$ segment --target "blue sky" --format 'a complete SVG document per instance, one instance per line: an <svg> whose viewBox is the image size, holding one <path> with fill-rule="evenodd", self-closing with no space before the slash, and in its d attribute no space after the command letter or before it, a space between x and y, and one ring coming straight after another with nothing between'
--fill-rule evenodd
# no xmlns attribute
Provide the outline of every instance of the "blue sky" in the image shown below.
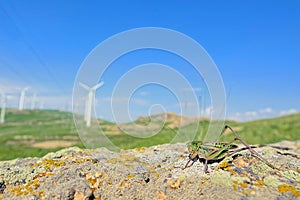
<svg viewBox="0 0 300 200"><path fill-rule="evenodd" d="M162 1L34 1L5 1L1 0L0 8L0 89L12 96L11 104L17 102L17 95L22 87L29 86L28 94L36 92L39 97L44 99L45 107L68 107L72 93L73 84L78 70L85 57L101 42L113 35L126 30L142 27L162 27L172 29L184 33L195 40L204 47L216 64L222 76L228 97L227 112L227 117L242 120L247 120L290 113L300 110L300 89L299 85L300 65L300 1L180 1L176 0ZM175 62L176 58L163 53L150 51L128 55L127 60L120 59L119 64L128 66L156 61L175 66L182 61ZM149 107L148 103L158 103L170 105L174 100L171 94L166 94L165 98L155 98L159 95L164 95L161 89L147 87L139 91L140 105L132 108L136 113L143 114ZM114 82L107 80L104 89L96 92L103 101L109 97ZM195 87L204 87L203 82L192 76L192 71L182 70ZM117 80L122 71L116 66L106 77ZM109 118L104 111L97 115ZM169 102L158 101L167 98ZM166 111L178 111L170 108Z"/></svg>

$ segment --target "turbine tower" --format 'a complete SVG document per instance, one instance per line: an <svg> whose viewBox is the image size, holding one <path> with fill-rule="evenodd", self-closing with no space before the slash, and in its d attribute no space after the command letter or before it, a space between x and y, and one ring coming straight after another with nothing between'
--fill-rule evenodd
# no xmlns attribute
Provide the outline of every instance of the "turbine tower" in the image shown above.
<svg viewBox="0 0 300 200"><path fill-rule="evenodd" d="M39 101L39 108L40 110L44 109L44 101Z"/></svg>
<svg viewBox="0 0 300 200"><path fill-rule="evenodd" d="M6 109L7 102L6 102L10 97L5 95L3 92L1 95L1 109L0 118L0 122L1 124L5 123L5 119Z"/></svg>
<svg viewBox="0 0 300 200"><path fill-rule="evenodd" d="M80 82L79 84L80 86L88 91L88 94L85 105L85 109L84 118L86 122L86 126L89 127L91 126L91 119L93 102L95 95L95 91L99 88L105 83L103 82L101 82L92 87L88 87L88 86Z"/></svg>
<svg viewBox="0 0 300 200"><path fill-rule="evenodd" d="M5 121L5 117L6 103L6 96L3 94L1 94L1 111L0 118L0 122L2 125Z"/></svg>
<svg viewBox="0 0 300 200"><path fill-rule="evenodd" d="M19 102L19 110L23 110L24 108L25 95L27 90L30 88L27 87L23 89L22 89Z"/></svg>
<svg viewBox="0 0 300 200"><path fill-rule="evenodd" d="M38 94L34 93L31 99L31 110L34 110L35 108L35 107L37 100L37 95Z"/></svg>

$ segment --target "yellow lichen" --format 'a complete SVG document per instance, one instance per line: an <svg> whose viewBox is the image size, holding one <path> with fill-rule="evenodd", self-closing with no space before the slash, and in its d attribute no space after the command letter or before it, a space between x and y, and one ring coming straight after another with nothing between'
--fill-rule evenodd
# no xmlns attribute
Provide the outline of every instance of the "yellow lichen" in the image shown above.
<svg viewBox="0 0 300 200"><path fill-rule="evenodd" d="M244 188L247 188L248 186L248 184L244 182L233 181L233 183Z"/></svg>
<svg viewBox="0 0 300 200"><path fill-rule="evenodd" d="M91 183L93 186L97 181L97 179L95 178L88 178L87 181Z"/></svg>
<svg viewBox="0 0 300 200"><path fill-rule="evenodd" d="M264 185L264 181L262 180L255 180L257 181L252 184L255 186L260 187Z"/></svg>
<svg viewBox="0 0 300 200"><path fill-rule="evenodd" d="M65 165L67 164L63 161L51 159L49 160L43 160L42 163L45 167L47 171L50 170L50 171L53 170L53 167L60 167Z"/></svg>
<svg viewBox="0 0 300 200"><path fill-rule="evenodd" d="M299 197L300 197L300 193L293 187L289 185L285 184L278 186L278 190L280 193L291 192L294 196Z"/></svg>
<svg viewBox="0 0 300 200"><path fill-rule="evenodd" d="M123 159L114 158L108 159L107 162L110 163L114 164L119 163L124 166L131 168L134 167L134 164L131 163L136 159L134 155L130 155L122 154L119 156Z"/></svg>
<svg viewBox="0 0 300 200"><path fill-rule="evenodd" d="M123 166L125 166L129 168L133 168L135 165L133 163L126 161L122 161L121 164Z"/></svg>
<svg viewBox="0 0 300 200"><path fill-rule="evenodd" d="M135 156L134 155L130 155L122 154L119 156L127 161L134 161L135 160Z"/></svg>
<svg viewBox="0 0 300 200"><path fill-rule="evenodd" d="M140 147L135 149L138 151L143 151L147 148L143 147Z"/></svg>
<svg viewBox="0 0 300 200"><path fill-rule="evenodd" d="M244 195L255 194L255 190L252 189L250 185L250 187L247 186L249 186L247 182L245 182L233 181L233 190L236 191L239 189Z"/></svg>
<svg viewBox="0 0 300 200"><path fill-rule="evenodd" d="M110 158L112 159L108 159L106 162L110 163L115 164L118 162L120 162L120 160L116 158Z"/></svg>
<svg viewBox="0 0 300 200"><path fill-rule="evenodd" d="M32 179L37 179L39 177L49 176L53 176L54 174L50 172L43 172L38 174Z"/></svg>
<svg viewBox="0 0 300 200"><path fill-rule="evenodd" d="M135 176L131 174L128 174L127 177L129 179L136 177Z"/></svg>
<svg viewBox="0 0 300 200"><path fill-rule="evenodd" d="M220 163L218 167L216 168L218 169L222 169L222 170L230 172L231 175L235 175L237 173L230 167L230 163L229 165L228 161L223 161L225 162Z"/></svg>
<svg viewBox="0 0 300 200"><path fill-rule="evenodd" d="M112 181L108 181L107 184L112 185Z"/></svg>
<svg viewBox="0 0 300 200"><path fill-rule="evenodd" d="M45 195L43 191L38 191L37 194L39 198L43 197Z"/></svg>
<svg viewBox="0 0 300 200"><path fill-rule="evenodd" d="M248 186L248 184L246 183L240 183L239 185L244 188L247 188Z"/></svg>
<svg viewBox="0 0 300 200"><path fill-rule="evenodd" d="M173 189L178 189L180 185L180 180L178 179L176 180L171 180L167 182L167 185L171 187Z"/></svg>
<svg viewBox="0 0 300 200"><path fill-rule="evenodd" d="M39 187L39 180L37 179L36 179L29 181L27 184L23 185L19 186L21 187L12 188L10 191L10 192L15 194L19 196L22 195L35 194L35 190Z"/></svg>
<svg viewBox="0 0 300 200"><path fill-rule="evenodd" d="M235 191L237 191L238 187L237 185L233 185L234 192Z"/></svg>
<svg viewBox="0 0 300 200"><path fill-rule="evenodd" d="M91 174L90 172L86 174L86 177L85 177L88 182L89 182L90 188L98 188L99 185L102 185L102 181L100 181L101 176L102 178L102 173L100 172L98 172L93 175L92 176L92 172Z"/></svg>
<svg viewBox="0 0 300 200"><path fill-rule="evenodd" d="M97 178L101 178L102 177L102 173L100 172L96 172L95 175Z"/></svg>
<svg viewBox="0 0 300 200"><path fill-rule="evenodd" d="M21 187L15 187L17 188L12 188L9 192L13 193L19 196L22 195L27 195L28 193L27 189L26 191L25 188Z"/></svg>
<svg viewBox="0 0 300 200"><path fill-rule="evenodd" d="M219 169L225 169L229 167L229 165L228 161L226 161L221 163L220 163L218 167L216 168Z"/></svg>
<svg viewBox="0 0 300 200"><path fill-rule="evenodd" d="M29 182L25 185L25 188L29 190L32 189L30 190L34 189L37 189L39 186L39 181L40 180L36 179L34 180L33 180Z"/></svg>
<svg viewBox="0 0 300 200"><path fill-rule="evenodd" d="M84 160L80 159L72 159L72 161L71 159L72 163L80 164L84 162Z"/></svg>

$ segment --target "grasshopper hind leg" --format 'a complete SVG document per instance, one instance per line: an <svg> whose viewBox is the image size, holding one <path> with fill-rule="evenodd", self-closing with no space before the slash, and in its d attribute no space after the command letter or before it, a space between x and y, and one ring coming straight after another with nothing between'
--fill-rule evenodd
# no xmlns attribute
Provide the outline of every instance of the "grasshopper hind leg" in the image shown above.
<svg viewBox="0 0 300 200"><path fill-rule="evenodd" d="M250 146L243 140L239 136L230 126L226 125L225 126L221 134L223 134L226 129L228 129L235 135L235 139L233 140L238 140L244 145L246 149L250 151L250 153L257 157L258 158L271 168L274 169L278 169L275 167L269 162L261 156ZM244 148L242 148L237 150L235 151L237 152L233 152L231 153L236 153L242 150L244 150Z"/></svg>

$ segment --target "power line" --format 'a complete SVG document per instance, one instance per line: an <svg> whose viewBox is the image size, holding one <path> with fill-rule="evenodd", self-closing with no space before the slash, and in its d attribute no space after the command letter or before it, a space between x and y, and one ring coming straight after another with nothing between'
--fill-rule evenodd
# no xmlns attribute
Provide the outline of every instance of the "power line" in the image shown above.
<svg viewBox="0 0 300 200"><path fill-rule="evenodd" d="M20 35L23 41L28 48L35 57L39 63L45 70L50 76L58 87L60 89L65 93L67 93L67 92L64 88L56 78L50 69L37 52L34 48L26 38L22 31L19 27L15 20L8 14L4 7L0 5L0 7L2 11L7 17L14 25L17 31Z"/></svg>
<svg viewBox="0 0 300 200"><path fill-rule="evenodd" d="M0 57L0 64L1 62L4 67L5 67L12 73L17 77L23 81L25 83L29 85L32 85L32 82L28 79L21 75L13 66L2 59Z"/></svg>

